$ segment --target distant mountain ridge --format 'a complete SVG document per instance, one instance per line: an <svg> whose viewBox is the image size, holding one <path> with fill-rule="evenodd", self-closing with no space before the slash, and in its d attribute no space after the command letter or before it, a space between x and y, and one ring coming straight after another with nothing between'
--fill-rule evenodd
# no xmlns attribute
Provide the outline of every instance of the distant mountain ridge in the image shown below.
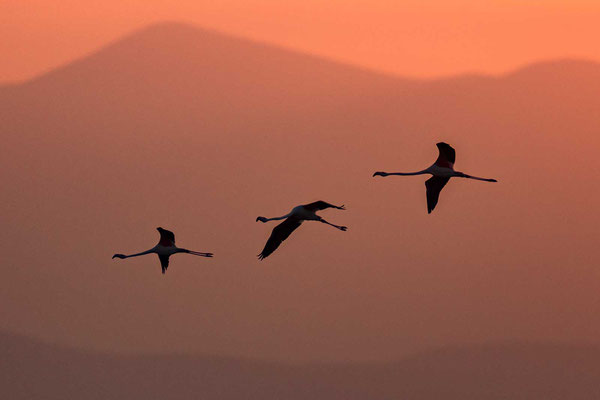
<svg viewBox="0 0 600 400"><path fill-rule="evenodd" d="M202 28L194 25L171 21L151 25L133 32L121 38L108 43L99 49L61 66L23 82L0 85L0 89L17 86L41 79L47 76L51 76L61 71L68 70L74 66L79 65L89 59L93 59L115 50L124 45L133 46L139 45L146 40L156 40L156 50L160 51L162 46L167 46L181 40L189 44L191 38L198 42L213 42L218 41L220 45L238 43L257 49L269 49L286 53L291 56L297 56L315 61L354 69L358 71L400 80L428 82L465 77L502 77L520 74L529 71L548 71L553 70L558 71L570 68L587 66L588 69L598 68L600 63L592 60L569 58L533 62L502 74L464 73L466 74L442 76L432 79L405 77L349 64L319 56L301 52L272 44L268 44L258 41ZM166 41L161 42L161 35ZM145 46L141 44L140 51ZM135 53L130 54L135 58Z"/></svg>

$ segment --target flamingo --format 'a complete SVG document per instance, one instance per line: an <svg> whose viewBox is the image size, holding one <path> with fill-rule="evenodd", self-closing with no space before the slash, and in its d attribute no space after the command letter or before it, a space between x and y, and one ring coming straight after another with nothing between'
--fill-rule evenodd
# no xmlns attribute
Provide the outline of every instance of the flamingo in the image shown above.
<svg viewBox="0 0 600 400"><path fill-rule="evenodd" d="M256 222L260 221L264 223L270 221L286 219L285 221L275 227L272 232L263 250L258 256L259 260L263 260L275 251L283 241L289 237L291 233L301 225L303 221L318 221L334 227L342 231L346 231L347 227L343 226L339 226L328 222L316 214L316 211L323 210L329 208L334 208L340 210L345 210L344 205L340 206L336 206L323 201L317 201L312 203L294 207L291 212L281 217L267 218L261 216L257 217Z"/></svg>
<svg viewBox="0 0 600 400"><path fill-rule="evenodd" d="M139 253L130 255L118 254L113 255L112 259L117 258L122 259L139 256L152 253L156 253L160 259L163 275L165 273L169 265L169 257L174 254L179 253L185 253L205 257L213 257L213 253L206 253L188 250L189 249L178 248L175 244L175 238L174 233L159 226L157 229L160 234L160 239L158 244L149 250Z"/></svg>
<svg viewBox="0 0 600 400"><path fill-rule="evenodd" d="M399 175L403 176L412 175L430 174L434 175L425 182L426 188L427 205L428 213L432 213L438 202L439 194L451 177L457 177L466 178L489 182L497 182L496 179L481 178L465 174L454 170L455 156L455 150L451 146L444 142L436 143L439 151L439 156L433 165L426 169L421 171L408 173L397 173L375 172L373 176L380 176L384 177L392 175Z"/></svg>

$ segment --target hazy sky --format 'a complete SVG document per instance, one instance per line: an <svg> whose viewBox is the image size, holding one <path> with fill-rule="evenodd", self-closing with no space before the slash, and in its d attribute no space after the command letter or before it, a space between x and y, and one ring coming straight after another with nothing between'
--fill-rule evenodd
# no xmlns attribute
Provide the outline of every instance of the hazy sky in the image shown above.
<svg viewBox="0 0 600 400"><path fill-rule="evenodd" d="M3 278L0 282L0 331L17 332L64 344L111 351L209 353L283 360L389 360L437 346L513 340L551 342L598 343L600 324L599 216L596 210L599 196L600 63L569 60L538 63L498 78L473 76L424 81L385 75L181 24L158 24L95 52L98 46L156 21L181 20L385 70L412 75L439 75L471 70L499 72L546 58L599 55L600 5L546 1L522 7L518 2L453 2L391 2L343 1L282 3L274 1L166 2L140 0L84 2L31 0L0 3L0 80L23 79L83 55L92 55L25 84L0 86L0 211ZM445 141L457 148L457 170L500 180L494 184L457 179L446 186L434 214L426 214L424 177L372 178L373 171L415 171L435 161L437 141ZM296 205L318 200L347 205L347 211L327 210L321 214L331 222L349 226L347 233L308 222L265 261L256 259L275 224L255 223L257 215L280 216ZM158 242L157 225L175 231L178 246L216 253L214 260L176 255L164 277L155 256L112 261L111 254L143 251Z"/></svg>
<svg viewBox="0 0 600 400"><path fill-rule="evenodd" d="M502 0L484 1L410 0L406 1L370 0L293 0L289 1L269 0L184 0L175 2L159 0L109 0L97 1L63 0L59 2L47 0L1 0L0 6L0 82L22 80L83 55L133 30L158 21L171 20L185 21L246 37L255 38L373 68L411 76L436 76L472 71L499 73L537 60L571 56L600 59L600 49L596 41L600 34L600 2L593 0L555 0L533 1Z"/></svg>
<svg viewBox="0 0 600 400"><path fill-rule="evenodd" d="M540 63L498 79L477 77L418 82L373 73L176 24L163 24L136 34L92 56L26 84L0 88L0 182L0 250L4 274L0 284L0 329L76 346L112 351L209 353L283 360L389 360L437 346L513 340L595 342L600 338L600 285L597 200L600 195L598 158L600 115L600 64L585 62ZM495 184L457 179L448 184L434 213L426 214L424 177L372 178L374 170L412 171L427 167L437 156L436 142L444 140L457 148L457 170L500 180ZM321 199L348 207L346 211L328 210L321 213L330 222L349 226L347 233L308 221L265 261L256 259L275 224L255 223L257 215L276 216L287 213L293 206ZM157 225L174 231L180 246L216 253L213 259L174 255L168 273L162 276L156 256L112 261L112 254L143 251L158 242Z"/></svg>

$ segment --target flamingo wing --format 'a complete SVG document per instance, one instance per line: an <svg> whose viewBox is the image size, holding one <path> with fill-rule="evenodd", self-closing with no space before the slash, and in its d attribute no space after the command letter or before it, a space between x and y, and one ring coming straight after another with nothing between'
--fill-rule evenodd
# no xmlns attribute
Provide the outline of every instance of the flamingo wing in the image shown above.
<svg viewBox="0 0 600 400"><path fill-rule="evenodd" d="M158 255L161 265L163 275L166 271L169 265L169 255Z"/></svg>
<svg viewBox="0 0 600 400"><path fill-rule="evenodd" d="M275 227L272 232L264 248L258 257L261 260L267 257L275 251L283 241L287 239L294 230L298 228L301 224L303 220L293 217L289 217L280 224Z"/></svg>
<svg viewBox="0 0 600 400"><path fill-rule="evenodd" d="M451 178L439 177L434 176L425 182L426 188L426 192L428 213L431 213L437 205L440 193L449 180Z"/></svg>
<svg viewBox="0 0 600 400"><path fill-rule="evenodd" d="M311 203L302 206L306 209L313 212L329 208L338 208L340 207L331 204L324 201L318 201Z"/></svg>
<svg viewBox="0 0 600 400"><path fill-rule="evenodd" d="M176 245L175 244L175 237L173 232L160 227L156 229L159 231L160 235L160 239L159 244L167 247Z"/></svg>
<svg viewBox="0 0 600 400"><path fill-rule="evenodd" d="M444 142L436 143L439 151L439 155L435 163L437 165L441 167L453 168L455 161L456 155L455 150L451 146Z"/></svg>

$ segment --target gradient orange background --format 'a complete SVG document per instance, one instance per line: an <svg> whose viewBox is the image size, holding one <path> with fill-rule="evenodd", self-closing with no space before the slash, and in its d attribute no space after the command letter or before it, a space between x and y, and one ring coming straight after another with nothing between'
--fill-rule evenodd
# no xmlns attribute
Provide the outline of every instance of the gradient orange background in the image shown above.
<svg viewBox="0 0 600 400"><path fill-rule="evenodd" d="M377 6L349 1L279 3L239 1L169 3L145 1L49 2L2 3L0 30L3 81L37 77L20 84L0 86L0 205L0 251L4 268L0 288L0 331L25 335L65 345L106 352L211 354L289 361L389 361L437 347L511 341L599 345L600 332L599 213L600 63L559 59L575 56L596 58L600 6L582 2L538 2L523 7L519 2L425 2L379 2ZM498 179L497 185L456 179L447 186L433 215L426 212L424 177L372 178L374 170L411 171L427 167L437 158L436 142L444 140L457 148L457 170ZM346 205L348 210L322 212L329 221L350 227L346 233L308 222L265 261L256 259L274 225L254 222L257 215L276 216L288 212L292 206L320 199ZM112 261L112 253L142 251L157 243L157 225L174 230L178 245L216 254L211 260L176 255L164 277L155 256ZM474 70L496 73L527 63L526 67L495 77L467 76L420 80L367 71L357 65L408 75L439 76ZM301 50L297 52L203 30L202 26ZM305 53L317 53L355 64L332 63ZM186 20L194 25L173 23L148 25L162 20Z"/></svg>
<svg viewBox="0 0 600 400"><path fill-rule="evenodd" d="M600 58L600 47L597 42L600 32L600 2L592 0L554 1L524 1L510 0L480 1L412 0L408 1L334 0L325 1L309 0L278 1L274 0L168 1L147 0L63 1L34 0L24 1L4 0L0 5L0 82L22 80L91 52L98 47L131 31L155 22L167 20L184 21L225 32L269 42L375 69L404 75L426 77L475 71L489 73L503 72L534 61L562 57Z"/></svg>

